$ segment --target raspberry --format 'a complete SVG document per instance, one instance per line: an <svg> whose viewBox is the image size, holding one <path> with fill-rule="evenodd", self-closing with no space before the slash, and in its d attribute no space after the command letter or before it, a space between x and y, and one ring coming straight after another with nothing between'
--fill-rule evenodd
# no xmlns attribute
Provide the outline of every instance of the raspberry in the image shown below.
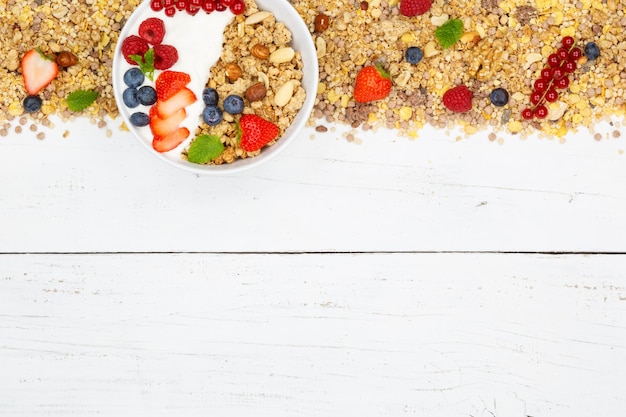
<svg viewBox="0 0 626 417"><path fill-rule="evenodd" d="M466 85L459 85L448 90L444 93L443 98L443 103L446 108L452 111L457 112L466 112L472 109L472 102L473 94Z"/></svg>
<svg viewBox="0 0 626 417"><path fill-rule="evenodd" d="M420 15L426 13L430 9L431 5L431 0L401 0L399 7L399 9L402 15L409 17Z"/></svg>
<svg viewBox="0 0 626 417"><path fill-rule="evenodd" d="M160 70L165 70L171 68L178 60L178 54L176 48L170 45L164 45L163 44L154 46L154 68Z"/></svg>
<svg viewBox="0 0 626 417"><path fill-rule="evenodd" d="M164 24L162 20L157 18L148 18L141 23L138 30L139 36L147 41L150 45L157 45L161 44L165 34L165 29Z"/></svg>
<svg viewBox="0 0 626 417"><path fill-rule="evenodd" d="M130 55L138 55L143 57L148 50L149 46L148 42L144 39L138 36L134 35L130 35L123 41L121 49L122 53L124 57L128 63L134 65L138 65L135 61L130 58Z"/></svg>

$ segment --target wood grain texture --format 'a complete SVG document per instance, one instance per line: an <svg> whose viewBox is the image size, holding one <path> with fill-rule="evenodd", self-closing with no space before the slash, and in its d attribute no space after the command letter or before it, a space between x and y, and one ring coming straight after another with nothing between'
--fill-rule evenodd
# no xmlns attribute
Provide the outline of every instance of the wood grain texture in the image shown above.
<svg viewBox="0 0 626 417"><path fill-rule="evenodd" d="M68 126L71 135L63 139L57 129L41 142L25 134L0 139L0 252L220 252L449 251L533 251L626 252L626 199L626 168L623 139L611 139L609 126L600 143L581 133L563 144L545 139L506 138L503 144L492 143L479 135L458 142L456 133L425 130L417 141L394 137L387 131L356 135L361 143L350 143L342 136L348 132L338 128L321 135L308 128L293 145L266 165L245 173L226 177L198 177L168 166L150 155L127 133L115 129L112 139L87 122Z"/></svg>
<svg viewBox="0 0 626 417"><path fill-rule="evenodd" d="M626 409L624 377L626 370L626 256L549 256L477 254L433 254L211 255L207 254L49 255L0 255L0 415L5 416L234 416L313 416L548 417L616 417Z"/></svg>

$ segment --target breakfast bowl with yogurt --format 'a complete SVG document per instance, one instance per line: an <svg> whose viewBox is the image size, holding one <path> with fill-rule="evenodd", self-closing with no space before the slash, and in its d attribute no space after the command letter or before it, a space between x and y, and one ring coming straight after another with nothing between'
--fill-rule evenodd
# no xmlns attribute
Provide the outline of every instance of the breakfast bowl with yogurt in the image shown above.
<svg viewBox="0 0 626 417"><path fill-rule="evenodd" d="M126 126L148 150L159 158L180 168L200 174L226 174L248 169L272 158L296 138L308 120L314 103L318 80L317 56L309 30L297 12L287 0L148 0L140 5L125 24L116 47L113 65L113 84L116 102Z"/></svg>

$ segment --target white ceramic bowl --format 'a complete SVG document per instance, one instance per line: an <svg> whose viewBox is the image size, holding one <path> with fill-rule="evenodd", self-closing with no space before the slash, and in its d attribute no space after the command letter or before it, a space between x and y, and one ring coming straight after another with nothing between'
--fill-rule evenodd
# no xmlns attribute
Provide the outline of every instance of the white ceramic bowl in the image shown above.
<svg viewBox="0 0 626 417"><path fill-rule="evenodd" d="M123 104L122 93L126 87L123 81L123 74L129 67L121 53L122 40L132 34L137 34L137 28L140 22L144 20L147 14L151 12L149 0L145 0L132 15L125 24L116 47L113 63L112 76L115 99L122 118L129 129L139 141L151 153L163 161L185 170L204 175L233 174L259 165L274 157L293 141L297 138L308 120L314 105L318 82L318 63L315 47L310 33L306 25L298 13L287 0L256 0L259 9L272 12L275 16L277 21L284 23L293 35L292 47L301 54L303 65L303 73L302 85L306 92L306 98L303 106L295 118L292 124L278 140L272 146L264 147L259 155L255 157L237 160L231 164L213 165L205 165L190 163L181 157L182 145L174 150L166 153L159 153L152 148L152 136L147 127L139 128L132 125L129 120L131 114L137 111L148 111L146 107L130 109ZM163 16L164 21L170 18Z"/></svg>

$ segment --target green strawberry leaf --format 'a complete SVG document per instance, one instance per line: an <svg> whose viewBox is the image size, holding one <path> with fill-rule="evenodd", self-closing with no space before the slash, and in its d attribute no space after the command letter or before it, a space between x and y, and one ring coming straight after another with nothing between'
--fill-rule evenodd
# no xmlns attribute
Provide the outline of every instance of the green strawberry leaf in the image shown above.
<svg viewBox="0 0 626 417"><path fill-rule="evenodd" d="M78 112L83 110L90 106L97 98L99 94L97 91L91 90L79 90L71 93L67 96L66 101L68 107L71 111Z"/></svg>
<svg viewBox="0 0 626 417"><path fill-rule="evenodd" d="M446 49L450 47L456 43L461 37L464 29L462 20L458 19L450 19L435 30L435 36L443 48Z"/></svg>
<svg viewBox="0 0 626 417"><path fill-rule="evenodd" d="M150 48L144 55L143 57L139 55L130 55L129 57L135 62L136 62L142 72L149 80L153 81L154 75L154 60L155 56L154 49Z"/></svg>
<svg viewBox="0 0 626 417"><path fill-rule="evenodd" d="M203 134L195 138L189 148L187 157L189 162L201 164L204 164L217 157L224 151L224 146L221 141L219 136Z"/></svg>

